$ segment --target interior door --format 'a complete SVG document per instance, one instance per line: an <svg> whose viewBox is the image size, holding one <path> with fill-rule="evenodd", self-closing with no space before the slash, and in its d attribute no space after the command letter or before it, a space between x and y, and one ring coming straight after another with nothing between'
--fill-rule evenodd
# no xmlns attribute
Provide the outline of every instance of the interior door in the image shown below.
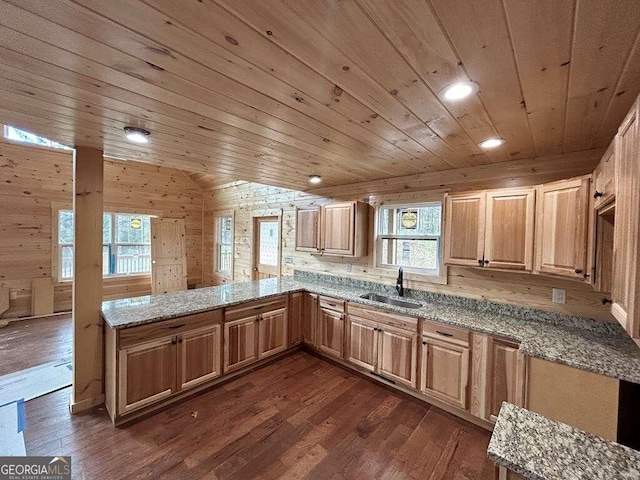
<svg viewBox="0 0 640 480"><path fill-rule="evenodd" d="M281 225L280 217L272 216L268 217L254 217L253 243L254 247L253 262L253 271L252 280L259 280L269 278L280 277L280 271Z"/></svg>
<svg viewBox="0 0 640 480"><path fill-rule="evenodd" d="M151 218L151 225L152 239L151 243L152 261L152 294L158 294L179 291L187 289L186 235L184 219Z"/></svg>

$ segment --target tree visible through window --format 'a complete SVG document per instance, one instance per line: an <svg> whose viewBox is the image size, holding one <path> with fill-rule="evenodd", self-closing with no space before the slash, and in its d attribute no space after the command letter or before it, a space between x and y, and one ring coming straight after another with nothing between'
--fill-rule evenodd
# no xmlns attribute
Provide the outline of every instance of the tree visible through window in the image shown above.
<svg viewBox="0 0 640 480"><path fill-rule="evenodd" d="M42 146L67 150L74 150L69 147L29 132L9 125L4 125L4 136L8 139L20 142L29 143Z"/></svg>
<svg viewBox="0 0 640 480"><path fill-rule="evenodd" d="M151 216L132 214L103 213L103 276L138 274L151 273ZM69 280L73 279L74 261L74 225L73 212L68 210L59 210L58 218L59 280Z"/></svg>
<svg viewBox="0 0 640 480"><path fill-rule="evenodd" d="M422 271L427 274L438 275L440 263L440 242L442 217L442 206L439 202L434 204L385 207L378 209L377 256L377 265L383 267L403 267Z"/></svg>

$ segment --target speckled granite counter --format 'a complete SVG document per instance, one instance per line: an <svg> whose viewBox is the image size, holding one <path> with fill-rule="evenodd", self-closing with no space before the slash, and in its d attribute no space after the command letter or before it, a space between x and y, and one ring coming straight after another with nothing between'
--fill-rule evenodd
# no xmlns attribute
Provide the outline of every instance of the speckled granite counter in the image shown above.
<svg viewBox="0 0 640 480"><path fill-rule="evenodd" d="M390 295L396 292L391 286L322 275L295 272L296 276L212 287L173 293L104 302L102 308L103 316L110 327L118 329L159 321L297 291L305 291L342 298L349 301L405 315L459 326L480 332L521 341L521 350L524 354L640 384L640 349L617 324L609 324L585 318L566 316L521 307L418 291L408 291L408 299L422 303L422 308L414 309L392 306L360 298L362 294L374 290Z"/></svg>
<svg viewBox="0 0 640 480"><path fill-rule="evenodd" d="M511 404L503 403L487 451L490 459L496 463L533 480L562 480L575 479L596 480L631 479L636 480L640 478L640 452L590 434L565 424L550 420L542 416Z"/></svg>

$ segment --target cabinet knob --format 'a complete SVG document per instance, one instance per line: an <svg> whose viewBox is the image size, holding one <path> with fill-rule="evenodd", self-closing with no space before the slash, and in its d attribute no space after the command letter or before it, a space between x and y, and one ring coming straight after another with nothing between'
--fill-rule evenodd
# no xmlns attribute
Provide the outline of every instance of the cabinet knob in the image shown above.
<svg viewBox="0 0 640 480"><path fill-rule="evenodd" d="M605 305L608 303L612 304L612 300L606 297L603 297L601 300L602 304Z"/></svg>
<svg viewBox="0 0 640 480"><path fill-rule="evenodd" d="M575 271L576 274L582 274L583 272L583 270L581 269L576 268Z"/></svg>
<svg viewBox="0 0 640 480"><path fill-rule="evenodd" d="M594 192L593 197L597 199L598 198L603 196L604 195L603 192L595 191L595 194Z"/></svg>
<svg viewBox="0 0 640 480"><path fill-rule="evenodd" d="M489 260L484 260L484 264L487 265L490 263Z"/></svg>
<svg viewBox="0 0 640 480"><path fill-rule="evenodd" d="M176 341L175 339L171 341L172 346L173 345L176 345L177 343L177 339Z"/></svg>
<svg viewBox="0 0 640 480"><path fill-rule="evenodd" d="M427 345L427 342L425 341L422 342L423 345Z"/></svg>
<svg viewBox="0 0 640 480"><path fill-rule="evenodd" d="M478 262L479 265L483 265L483 263L484 263L482 259L479 259Z"/></svg>
<svg viewBox="0 0 640 480"><path fill-rule="evenodd" d="M182 344L183 343L183 339L179 339L178 342L178 343Z"/></svg>

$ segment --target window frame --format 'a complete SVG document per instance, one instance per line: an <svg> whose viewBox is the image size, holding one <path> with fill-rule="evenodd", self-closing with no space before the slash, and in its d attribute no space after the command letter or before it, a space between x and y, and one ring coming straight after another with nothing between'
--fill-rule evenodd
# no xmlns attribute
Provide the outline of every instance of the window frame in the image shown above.
<svg viewBox="0 0 640 480"><path fill-rule="evenodd" d="M74 277L62 277L62 251L64 246L69 246L73 247L75 243L59 243L59 216L61 211L69 211L73 212L73 205L65 203L52 202L52 234L51 238L52 244L52 277L56 284L68 284L74 281ZM103 248L109 245L109 253L111 258L112 249L114 245L147 245L151 248L152 235L149 244L131 243L115 243L115 215L134 215L154 218L163 216L162 211L144 212L144 213L124 208L112 207L106 206L102 213L111 215L111 243L106 244L102 243ZM151 263L149 272L140 272L128 274L118 273L103 275L103 281L107 281L111 280L115 281L119 279L151 276L152 263Z"/></svg>
<svg viewBox="0 0 640 480"><path fill-rule="evenodd" d="M414 274L435 279L437 283L446 283L446 268L443 262L443 243L442 239L444 230L444 201L438 200L415 203L406 203L382 204L377 206L375 211L374 240L375 252L374 257L375 267L389 271L395 270L401 267L405 273ZM380 229L381 214L382 210L404 210L417 209L432 206L440 206L441 211L440 232L440 236L432 235L408 235L386 234L380 233ZM384 262L382 258L383 246L382 244L384 240L435 240L437 243L437 257L438 269L432 269L406 266L388 263Z"/></svg>
<svg viewBox="0 0 640 480"><path fill-rule="evenodd" d="M2 124L3 128L3 137L5 141L21 145L27 145L33 147L57 150L63 152L73 152L74 148L49 139L33 132L10 124ZM11 129L31 135L42 140L47 143L38 143L34 141L14 138L10 136L9 129Z"/></svg>
<svg viewBox="0 0 640 480"><path fill-rule="evenodd" d="M234 277L235 238L235 210L227 210L223 211L216 211L213 215L213 252L212 273L214 278L218 278L224 281L228 280L232 281ZM220 241L221 237L221 233L222 219L231 218L231 250L230 255L229 270L220 270L220 258L222 246L223 245Z"/></svg>

